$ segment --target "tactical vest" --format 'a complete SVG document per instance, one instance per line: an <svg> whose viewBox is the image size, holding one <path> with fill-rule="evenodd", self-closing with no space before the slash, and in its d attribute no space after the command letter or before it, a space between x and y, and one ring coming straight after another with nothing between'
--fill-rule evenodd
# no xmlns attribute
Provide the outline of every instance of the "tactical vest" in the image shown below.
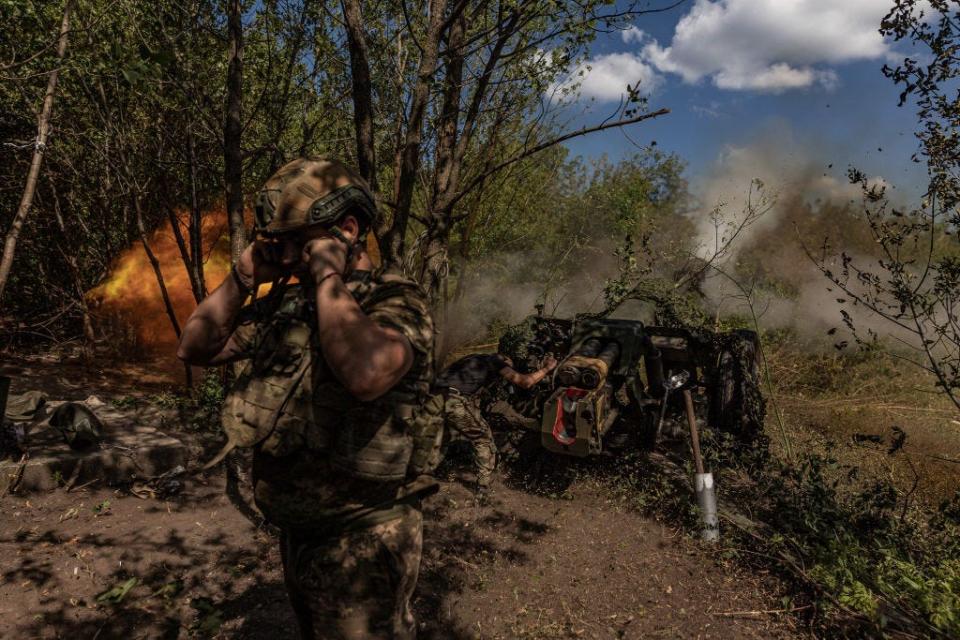
<svg viewBox="0 0 960 640"><path fill-rule="evenodd" d="M279 302L257 327L252 356L238 375L223 404L222 426L228 437L227 446L209 465L215 464L234 447L259 447L262 453L281 458L304 448L328 455L332 466L351 477L373 481L394 482L431 472L436 466L442 429L442 400L428 395L429 385L425 380L414 393L392 390L372 402L359 402L336 380L323 359L316 333L316 311L313 303L300 287L291 287L278 296ZM354 298L363 299L364 289L353 290Z"/></svg>

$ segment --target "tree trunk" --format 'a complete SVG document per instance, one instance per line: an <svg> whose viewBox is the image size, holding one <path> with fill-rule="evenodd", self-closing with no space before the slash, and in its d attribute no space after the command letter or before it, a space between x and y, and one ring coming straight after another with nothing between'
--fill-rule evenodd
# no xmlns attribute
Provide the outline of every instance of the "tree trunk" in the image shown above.
<svg viewBox="0 0 960 640"><path fill-rule="evenodd" d="M229 52L227 78L226 115L224 126L224 180L226 187L226 201L231 251L231 262L235 264L247 243L246 230L244 226L242 180L242 150L241 146L242 126L242 89L243 43L242 11L240 0L227 0Z"/></svg>
<svg viewBox="0 0 960 640"><path fill-rule="evenodd" d="M462 299L466 291L467 268L469 260L470 246L476 221L476 211L470 211L468 215L461 225L460 244L457 255L456 265L457 283L452 300L456 302Z"/></svg>
<svg viewBox="0 0 960 640"><path fill-rule="evenodd" d="M65 56L67 46L71 5L68 0L64 9L59 35L56 64L49 77L41 112L38 119L38 133L24 191L10 229L5 239L3 254L0 260L0 298L1 300L11 270L18 238L32 205L49 131L55 93L60 67Z"/></svg>
<svg viewBox="0 0 960 640"><path fill-rule="evenodd" d="M440 293L448 272L449 223L450 217L449 212L440 212L432 215L431 219L432 223L427 232L427 237L419 280L426 291L431 302L435 303Z"/></svg>
<svg viewBox="0 0 960 640"><path fill-rule="evenodd" d="M150 247L146 230L143 220L141 203L138 195L134 195L133 199L138 231L141 242L155 275L167 314L178 340L181 335L181 329L164 280L159 261ZM187 388L192 388L192 369L188 363L184 363Z"/></svg>
<svg viewBox="0 0 960 640"><path fill-rule="evenodd" d="M444 79L444 103L437 135L436 168L428 222L428 252L423 264L421 280L433 300L442 293L442 308L449 304L447 282L449 275L448 253L454 208L448 204L459 187L462 165L493 76L504 49L518 24L519 12L513 12L503 25L471 94L465 111L461 111L461 95L463 91L464 43L466 28L466 16L461 14L452 24L448 38L446 71ZM465 224L460 263L462 269L466 263L466 245L472 223L469 219ZM458 281L455 298L462 292L462 277ZM488 143L488 153L496 147L494 136Z"/></svg>
<svg viewBox="0 0 960 640"><path fill-rule="evenodd" d="M203 276L203 254L201 230L201 213L197 193L196 166L196 159L193 132L189 132L187 139L191 197L190 217L187 225L190 241L189 248L183 233L180 222L174 207L168 204L168 218L184 267L187 272L195 302L199 304L206 295L205 283Z"/></svg>
<svg viewBox="0 0 960 640"><path fill-rule="evenodd" d="M437 130L434 179L430 200L433 205L449 191L457 142L464 63L463 46L466 30L466 17L462 13L452 22L447 38L443 98ZM428 220L428 232L420 282L425 285L434 305L440 312L435 321L440 338L437 347L438 364L442 362L449 346L447 329L449 296L447 260L450 212L431 208L432 215ZM447 238L437 237L439 215L443 228L438 231ZM428 279L434 273L440 274L440 280Z"/></svg>
<svg viewBox="0 0 960 640"><path fill-rule="evenodd" d="M82 346L83 357L89 360L93 355L93 348L95 344L95 335L83 286L77 251L70 250L60 245L59 250L70 270L81 314L84 339ZM59 196L53 179L48 179L54 205L54 212L60 232L60 238L58 238L58 244L69 236L63 217Z"/></svg>
<svg viewBox="0 0 960 640"><path fill-rule="evenodd" d="M202 236L202 216L197 191L197 163L194 136L192 130L188 135L188 147L191 185L191 213L189 225L190 249L190 263L186 265L190 273L195 299L198 304L206 297L207 293L205 284ZM241 198L241 229L243 229L242 220L242 195Z"/></svg>
<svg viewBox="0 0 960 640"><path fill-rule="evenodd" d="M373 113L372 84L370 76L368 47L364 32L360 4L359 0L343 0L342 5L346 23L350 56L353 94L353 111L356 140L358 169L360 174L369 184L372 191L376 193L376 170Z"/></svg>
<svg viewBox="0 0 960 640"><path fill-rule="evenodd" d="M138 231L141 242L156 277L166 312L171 322L173 328L178 339L181 334L181 329L172 304L158 260L150 247L146 230L142 214L142 206L138 195L134 195L133 199Z"/></svg>
<svg viewBox="0 0 960 640"><path fill-rule="evenodd" d="M422 43L422 53L417 74L417 80L412 90L411 103L405 139L397 154L395 161L395 171L394 198L396 205L393 222L382 238L381 251L384 266L395 266L401 264L404 251L404 243L417 176L421 165L420 151L423 127L431 86L437 67L439 47L445 19L447 0L430 0L429 29Z"/></svg>
<svg viewBox="0 0 960 640"><path fill-rule="evenodd" d="M461 15L451 26L447 40L447 47L443 93L443 99L437 131L436 157L433 190L433 202L445 195L450 187L451 174L457 142L464 61L462 50L466 27L465 15Z"/></svg>
<svg viewBox="0 0 960 640"><path fill-rule="evenodd" d="M183 263L187 272L194 298L198 303L202 298L194 277L192 266L192 258L183 233L180 220L176 213L175 208L171 207L167 209L168 220Z"/></svg>

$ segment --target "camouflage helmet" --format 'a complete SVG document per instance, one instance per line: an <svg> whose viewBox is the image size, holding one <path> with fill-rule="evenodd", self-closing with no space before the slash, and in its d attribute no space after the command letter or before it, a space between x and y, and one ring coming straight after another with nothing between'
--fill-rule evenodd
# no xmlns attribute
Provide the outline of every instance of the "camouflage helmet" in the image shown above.
<svg viewBox="0 0 960 640"><path fill-rule="evenodd" d="M286 164L270 177L255 198L255 222L257 231L266 236L274 236L313 225L332 225L348 213L362 219L368 228L374 226L378 215L375 202L367 184L355 171L338 160L326 158L299 158Z"/></svg>

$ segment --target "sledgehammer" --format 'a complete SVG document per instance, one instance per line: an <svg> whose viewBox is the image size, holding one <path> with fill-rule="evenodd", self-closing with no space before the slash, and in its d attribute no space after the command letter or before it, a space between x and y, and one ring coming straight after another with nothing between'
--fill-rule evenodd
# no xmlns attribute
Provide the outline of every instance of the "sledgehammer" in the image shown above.
<svg viewBox="0 0 960 640"><path fill-rule="evenodd" d="M704 541L713 542L718 540L719 534L715 488L712 473L705 472L700 447L699 434L696 422L692 395L689 389L683 389L686 412L689 425L695 468L695 489L697 504L700 509L703 528L701 537Z"/></svg>

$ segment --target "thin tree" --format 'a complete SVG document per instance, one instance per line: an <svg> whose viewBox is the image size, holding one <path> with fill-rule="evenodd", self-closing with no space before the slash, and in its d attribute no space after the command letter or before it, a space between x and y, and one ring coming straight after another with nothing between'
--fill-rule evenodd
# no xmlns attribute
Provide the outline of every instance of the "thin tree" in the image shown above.
<svg viewBox="0 0 960 640"><path fill-rule="evenodd" d="M223 138L224 148L224 177L226 188L226 202L231 248L231 261L236 262L247 243L243 214L242 169L243 156L242 152L241 139L243 129L242 116L243 37L242 12L240 0L228 0L228 20L227 25L229 46L227 80L226 113Z"/></svg>
<svg viewBox="0 0 960 640"><path fill-rule="evenodd" d="M23 193L11 227L5 239L3 254L0 260L0 298L1 300L11 270L18 239L24 223L31 209L50 130L50 123L60 68L66 53L70 21L71 4L68 0L65 5L59 33L55 66L50 73L41 111L38 118L38 131L31 163Z"/></svg>
<svg viewBox="0 0 960 640"><path fill-rule="evenodd" d="M350 54L352 87L354 99L354 124L356 141L358 170L374 192L377 192L373 113L372 83L370 73L369 51L363 28L363 21L359 0L343 0L342 4Z"/></svg>

